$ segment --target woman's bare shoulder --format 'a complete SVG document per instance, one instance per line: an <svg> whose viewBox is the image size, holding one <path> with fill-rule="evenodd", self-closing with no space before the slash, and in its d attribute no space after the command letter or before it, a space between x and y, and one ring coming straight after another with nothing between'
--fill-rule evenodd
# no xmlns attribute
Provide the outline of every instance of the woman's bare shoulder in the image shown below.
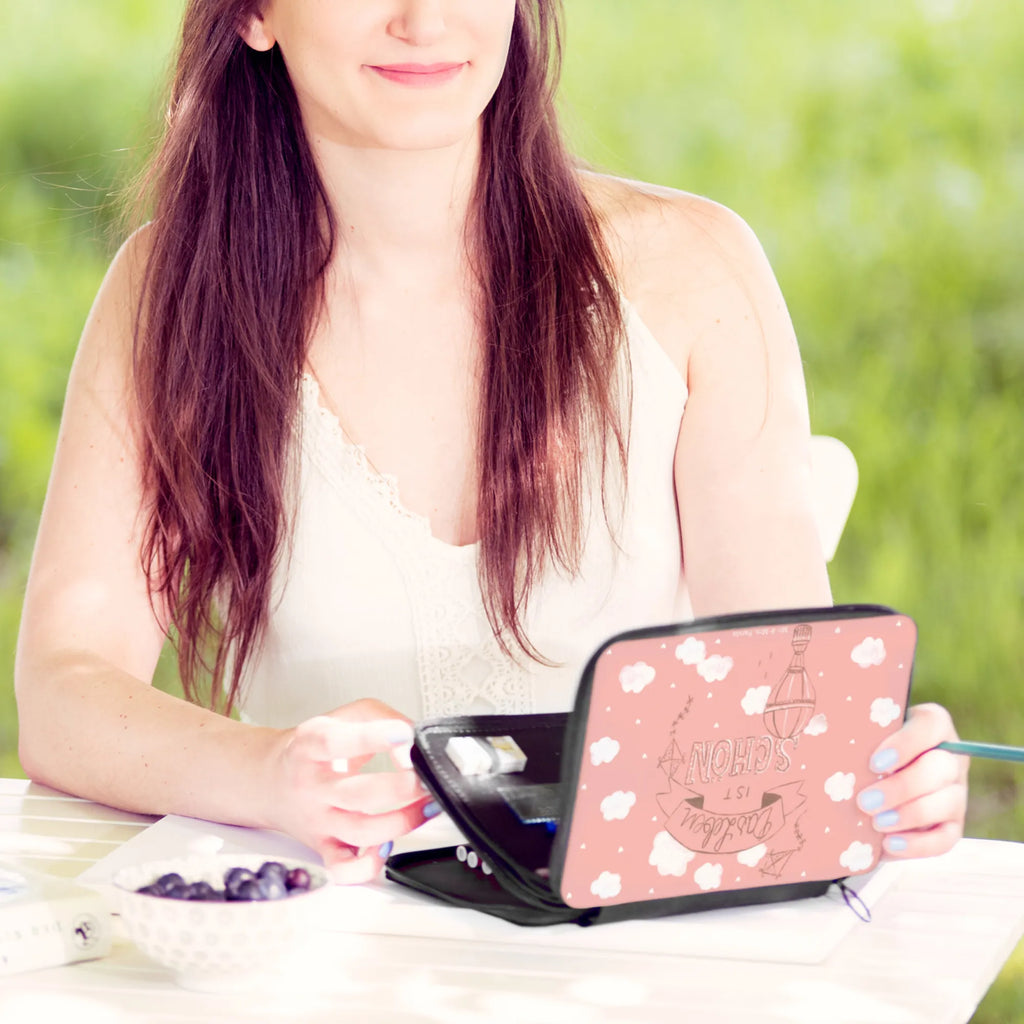
<svg viewBox="0 0 1024 1024"><path fill-rule="evenodd" d="M764 305L777 306L780 299L774 277L758 239L743 219L726 206L699 195L654 184L583 172L582 179L586 193L603 226L622 290L684 374L694 347L705 336L722 334L714 328L738 317L759 319Z"/></svg>
<svg viewBox="0 0 1024 1024"><path fill-rule="evenodd" d="M119 423L122 430L131 420L131 379L136 322L149 256L153 243L152 230L147 226L137 230L123 243L110 264L97 293L83 328L69 377L67 405L71 419L90 403L113 423Z"/></svg>
<svg viewBox="0 0 1024 1024"><path fill-rule="evenodd" d="M583 171L582 179L587 196L605 228L624 283L642 289L667 280L678 282L678 273L719 279L723 271L741 277L752 269L747 262L751 255L762 256L760 245L746 222L728 207L703 196L663 186Z"/></svg>
<svg viewBox="0 0 1024 1024"><path fill-rule="evenodd" d="M141 295L146 271L155 240L154 224L148 223L133 231L122 243L112 260L101 287L98 298L112 300L120 307L135 308Z"/></svg>
<svg viewBox="0 0 1024 1024"><path fill-rule="evenodd" d="M138 309L143 289L147 264L153 244L152 225L145 225L132 233L122 244L109 265L84 326L75 362L73 378L84 375L88 379L123 382L130 363Z"/></svg>

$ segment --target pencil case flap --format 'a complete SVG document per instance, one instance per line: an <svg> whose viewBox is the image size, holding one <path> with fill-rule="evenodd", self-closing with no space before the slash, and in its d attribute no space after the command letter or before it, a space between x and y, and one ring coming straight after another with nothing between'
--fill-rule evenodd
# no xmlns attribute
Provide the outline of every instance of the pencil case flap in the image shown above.
<svg viewBox="0 0 1024 1024"><path fill-rule="evenodd" d="M568 714L472 716L427 721L417 726L412 761L424 783L480 858L484 858L503 885L521 899L541 907L560 908L565 905L551 890L545 877L553 844L553 831L545 822L525 823L520 799L556 799L561 771L561 755ZM447 751L449 741L456 737L511 737L526 756L522 771L468 775L462 773Z"/></svg>
<svg viewBox="0 0 1024 1024"><path fill-rule="evenodd" d="M564 811L550 862L553 889L571 906L607 907L703 897L727 892L827 882L867 871L877 864L881 838L856 803L856 794L876 778L867 766L871 750L900 726L906 710L916 637L914 622L886 607L860 605L731 616L627 633L611 639L592 658L583 675L566 740L563 782Z"/></svg>

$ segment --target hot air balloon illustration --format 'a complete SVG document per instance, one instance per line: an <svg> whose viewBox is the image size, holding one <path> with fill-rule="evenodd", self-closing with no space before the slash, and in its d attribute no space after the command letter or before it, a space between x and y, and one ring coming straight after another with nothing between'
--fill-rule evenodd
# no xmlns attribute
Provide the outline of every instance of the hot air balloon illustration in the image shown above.
<svg viewBox="0 0 1024 1024"><path fill-rule="evenodd" d="M795 626L792 639L794 655L786 671L771 695L765 707L764 720L766 728L775 736L781 740L797 737L807 725L815 710L815 694L804 666L804 653L811 639L812 629L808 623Z"/></svg>

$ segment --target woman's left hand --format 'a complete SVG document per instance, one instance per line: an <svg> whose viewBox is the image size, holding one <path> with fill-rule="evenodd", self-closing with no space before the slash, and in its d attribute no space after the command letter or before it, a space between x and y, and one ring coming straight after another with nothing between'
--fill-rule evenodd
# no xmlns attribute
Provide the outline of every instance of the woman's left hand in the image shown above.
<svg viewBox="0 0 1024 1024"><path fill-rule="evenodd" d="M858 807L872 815L875 829L884 834L883 847L890 856L901 858L934 856L949 851L962 836L967 803L968 757L934 749L939 742L958 739L949 712L935 703L911 707L904 726L880 745L870 759L871 769L881 777L857 796Z"/></svg>

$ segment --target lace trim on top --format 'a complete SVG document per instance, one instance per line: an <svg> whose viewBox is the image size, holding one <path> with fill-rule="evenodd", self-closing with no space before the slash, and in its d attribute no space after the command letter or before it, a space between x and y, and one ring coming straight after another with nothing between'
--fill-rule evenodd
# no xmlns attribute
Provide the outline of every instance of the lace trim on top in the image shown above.
<svg viewBox="0 0 1024 1024"><path fill-rule="evenodd" d="M450 716L467 712L521 714L530 712L533 702L531 676L500 650L483 608L476 571L478 544L455 546L436 538L426 517L412 512L402 504L396 477L381 473L369 463L364 447L349 440L336 416L323 403L318 383L309 374L303 376L303 452L370 532L385 544L403 574L415 632L416 654L423 716L430 717Z"/></svg>
<svg viewBox="0 0 1024 1024"><path fill-rule="evenodd" d="M345 432L338 418L326 405L316 379L311 374L303 374L303 404L307 417L315 416L322 435L329 438L332 447L345 453L358 467L359 477L394 513L418 528L420 533L448 547L458 547L449 545L435 537L428 518L407 508L401 501L397 478L394 474L380 472L371 463L366 453L365 446L351 440Z"/></svg>

